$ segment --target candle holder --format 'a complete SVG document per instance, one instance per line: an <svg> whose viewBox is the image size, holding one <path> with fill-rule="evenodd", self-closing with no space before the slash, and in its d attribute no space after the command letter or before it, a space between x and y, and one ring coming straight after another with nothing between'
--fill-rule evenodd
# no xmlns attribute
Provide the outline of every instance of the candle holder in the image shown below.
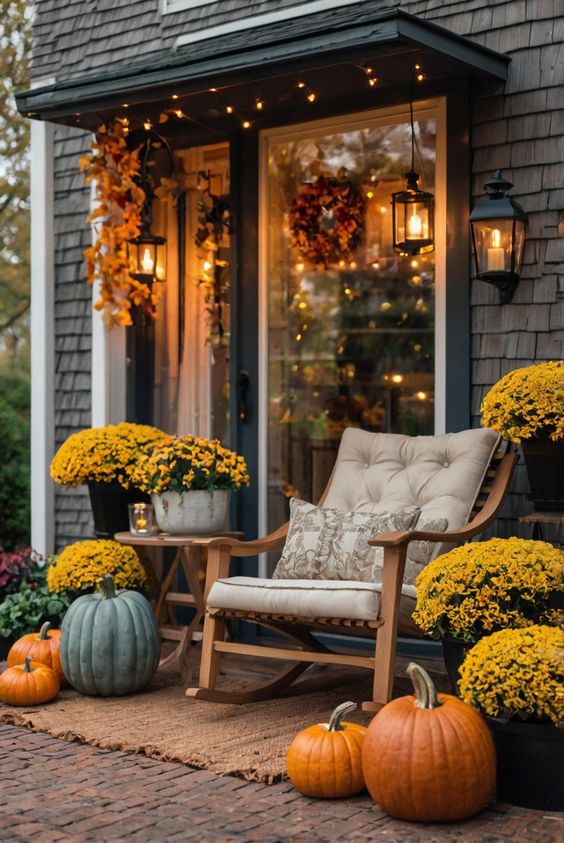
<svg viewBox="0 0 564 843"><path fill-rule="evenodd" d="M154 509L152 504L148 503L134 503L128 505L129 515L130 532L135 535L142 536L147 536L152 534L154 530Z"/></svg>

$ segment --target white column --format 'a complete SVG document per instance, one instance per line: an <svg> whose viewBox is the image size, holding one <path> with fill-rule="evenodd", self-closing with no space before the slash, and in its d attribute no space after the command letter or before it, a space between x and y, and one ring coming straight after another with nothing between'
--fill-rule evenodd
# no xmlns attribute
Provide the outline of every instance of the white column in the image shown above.
<svg viewBox="0 0 564 843"><path fill-rule="evenodd" d="M92 353L91 376L91 427L99 427L124 421L126 417L126 329L115 325L111 330L106 327L102 317L102 312L92 308ZM100 299L99 284L95 283L92 290L93 296L93 305ZM95 208L95 185L93 182L91 196L91 208ZM92 228L92 237L96 236Z"/></svg>
<svg viewBox="0 0 564 843"><path fill-rule="evenodd" d="M54 153L54 125L32 120L31 127L31 256L31 408L31 531L33 548L44 556L54 551L54 486L49 474L49 464L54 452L54 403L55 393L54 374L55 366L54 343L55 328L54 321L54 196L53 175Z"/></svg>

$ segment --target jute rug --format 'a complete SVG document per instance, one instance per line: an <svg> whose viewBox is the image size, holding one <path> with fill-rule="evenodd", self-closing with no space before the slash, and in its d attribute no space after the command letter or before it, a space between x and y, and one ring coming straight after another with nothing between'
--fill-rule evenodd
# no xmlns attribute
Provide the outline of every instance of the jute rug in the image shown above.
<svg viewBox="0 0 564 843"><path fill-rule="evenodd" d="M193 767L220 774L240 776L247 780L274 783L284 777L286 751L295 734L302 729L317 722L327 722L329 714L337 704L350 699L359 702L370 697L369 675L363 672L317 666L295 685L291 695L275 700L241 706L208 703L187 698L177 675L158 675L144 692L132 696L108 698L80 696L75 690L63 690L55 700L45 705L25 708L9 707L0 703L0 723L21 726L59 738L77 741L105 748L140 753L156 759L179 761ZM371 717L355 710L347 719L367 725ZM401 681L401 693L410 689Z"/></svg>

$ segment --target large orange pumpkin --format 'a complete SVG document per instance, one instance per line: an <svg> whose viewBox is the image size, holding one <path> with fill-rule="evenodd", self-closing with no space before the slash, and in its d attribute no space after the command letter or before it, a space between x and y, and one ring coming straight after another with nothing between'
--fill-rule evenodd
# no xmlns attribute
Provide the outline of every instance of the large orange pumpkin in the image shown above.
<svg viewBox="0 0 564 843"><path fill-rule="evenodd" d="M357 706L354 702L346 702L337 707L333 712L328 723L322 723L308 727L296 735L287 752L287 768L289 777L295 787L306 796L332 798L353 796L365 789L361 763L361 750L366 730L364 726L348 722L340 722L343 716Z"/></svg>
<svg viewBox="0 0 564 843"><path fill-rule="evenodd" d="M23 664L7 668L0 676L0 701L12 705L20 705L25 706L41 704L50 700L56 696L60 687L59 680L54 671L45 665L38 662L33 662L28 655Z"/></svg>
<svg viewBox="0 0 564 843"><path fill-rule="evenodd" d="M407 669L415 690L415 695L401 697L390 702L376 715L368 728L362 751L363 770L367 788L375 801L392 816L404 820L423 822L460 820L481 810L492 797L495 785L496 758L493 742L488 728L478 712L456 697L437 693L430 676L419 666L411 662Z"/></svg>
<svg viewBox="0 0 564 843"><path fill-rule="evenodd" d="M67 684L64 675L61 664L59 651L60 645L60 630L52 629L50 622L45 622L38 633L26 634L15 642L8 653L7 660L8 668L25 662L26 657L30 656L33 661L42 663L51 668L57 675L61 684Z"/></svg>

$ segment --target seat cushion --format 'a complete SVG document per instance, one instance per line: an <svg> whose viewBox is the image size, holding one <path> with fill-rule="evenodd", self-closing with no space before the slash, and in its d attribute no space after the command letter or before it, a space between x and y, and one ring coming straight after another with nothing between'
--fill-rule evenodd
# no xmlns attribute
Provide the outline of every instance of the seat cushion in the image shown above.
<svg viewBox="0 0 564 843"><path fill-rule="evenodd" d="M420 512L417 507L410 507L397 512L374 513L366 512L349 512L325 508L319 508L305 501L292 499L290 503L290 520L287 538L282 555L273 574L274 578L291 579L347 580L375 583L381 580L383 549L369 546L368 540L371 536L390 532L410 530L414 527Z"/></svg>
<svg viewBox="0 0 564 843"><path fill-rule="evenodd" d="M330 488L323 504L324 507L349 511L370 512L396 511L412 506L420 508L421 512L416 529L423 524L441 519L447 519L449 531L466 524L494 453L499 445L499 433L489 429L475 429L441 435L412 437L398 434L372 433L350 427L344 431ZM431 551L431 559L452 546L438 543Z"/></svg>
<svg viewBox="0 0 564 843"><path fill-rule="evenodd" d="M211 588L207 602L208 607L306 618L331 617L355 620L378 620L381 585L338 580L271 579L248 577L232 577L217 580ZM402 590L400 612L410 618L415 606L415 588L406 585Z"/></svg>

